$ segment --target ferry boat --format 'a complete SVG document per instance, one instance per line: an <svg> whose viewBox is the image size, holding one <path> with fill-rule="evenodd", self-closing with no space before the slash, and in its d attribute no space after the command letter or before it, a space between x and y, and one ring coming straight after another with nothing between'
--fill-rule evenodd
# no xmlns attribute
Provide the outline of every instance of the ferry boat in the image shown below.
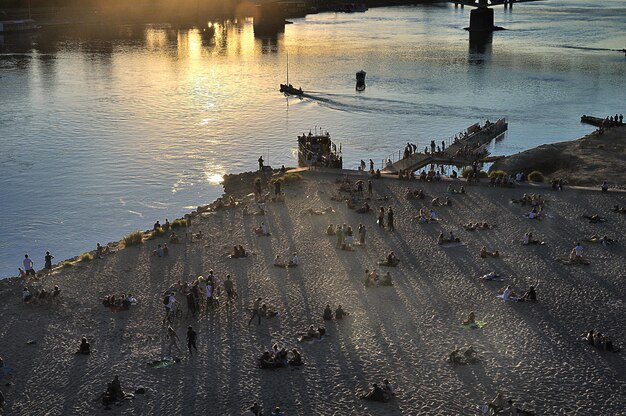
<svg viewBox="0 0 626 416"><path fill-rule="evenodd" d="M26 32L33 31L40 29L40 26L36 25L35 21L32 19L24 19L20 20L10 20L0 21L0 34L5 34Z"/></svg>
<svg viewBox="0 0 626 416"><path fill-rule="evenodd" d="M304 134L298 137L298 164L302 167L325 167L342 169L342 161L341 144L338 150L336 144L333 143L328 132L320 130L318 134L317 128L314 134L310 130L308 134Z"/></svg>

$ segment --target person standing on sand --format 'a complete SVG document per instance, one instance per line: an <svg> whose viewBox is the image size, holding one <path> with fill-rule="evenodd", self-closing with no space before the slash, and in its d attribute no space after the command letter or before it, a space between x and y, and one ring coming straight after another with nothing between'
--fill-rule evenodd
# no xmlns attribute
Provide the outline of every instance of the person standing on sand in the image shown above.
<svg viewBox="0 0 626 416"><path fill-rule="evenodd" d="M189 326L188 329L186 338L189 351L190 355L193 355L192 351L192 347L197 351L196 341L197 337L197 333L193 330L192 326Z"/></svg>
<svg viewBox="0 0 626 416"><path fill-rule="evenodd" d="M359 241L360 245L365 245L366 237L366 228L364 225L360 224L359 225L358 231L359 235Z"/></svg>
<svg viewBox="0 0 626 416"><path fill-rule="evenodd" d="M379 228L384 228L384 222L385 212L384 207L380 207L378 218L377 223L378 221Z"/></svg>
<svg viewBox="0 0 626 416"><path fill-rule="evenodd" d="M373 185L371 180L368 180L368 198L371 199L373 195Z"/></svg>
<svg viewBox="0 0 626 416"><path fill-rule="evenodd" d="M25 257L23 261L24 269L27 276L32 275L36 277L36 273L34 269L34 265L33 261L29 258L28 254L25 254Z"/></svg>
<svg viewBox="0 0 626 416"><path fill-rule="evenodd" d="M52 259L55 257L51 255L49 251L47 251L45 257L45 263L44 268L46 269L46 273L48 274L51 272L52 268Z"/></svg>
<svg viewBox="0 0 626 416"><path fill-rule="evenodd" d="M234 299L234 287L230 274L226 274L226 279L224 282L224 288L227 294L228 301L230 301Z"/></svg>
<svg viewBox="0 0 626 416"><path fill-rule="evenodd" d="M168 326L167 331L167 335L169 339L168 351L168 355L171 356L172 352L172 347L175 347L180 354L182 352L181 351L178 345L179 338L174 329L170 326Z"/></svg>
<svg viewBox="0 0 626 416"><path fill-rule="evenodd" d="M260 325L261 321L260 306L262 299L260 296L254 303L252 309L252 315L248 323L248 327L253 320L254 320L255 316L258 318L258 325Z"/></svg>
<svg viewBox="0 0 626 416"><path fill-rule="evenodd" d="M394 214L391 206L388 209L387 218L389 230L393 232L395 230L394 223Z"/></svg>

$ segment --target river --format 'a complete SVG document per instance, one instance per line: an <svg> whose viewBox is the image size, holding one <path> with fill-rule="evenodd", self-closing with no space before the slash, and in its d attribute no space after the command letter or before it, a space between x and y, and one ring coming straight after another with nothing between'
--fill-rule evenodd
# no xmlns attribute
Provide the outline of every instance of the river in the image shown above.
<svg viewBox="0 0 626 416"><path fill-rule="evenodd" d="M42 268L44 251L50 250L57 261L94 248L96 242L114 241L133 230L150 228L155 220L173 219L221 195L220 175L254 169L261 154L271 166L295 165L296 135L320 127L329 130L334 140L342 144L345 168L356 168L359 160L372 158L378 163L410 141L424 145L432 139L443 140L479 120L507 117L510 127L505 139L492 145L492 154L510 154L544 143L573 139L593 130L578 122L582 113L603 116L625 111L626 65L624 54L614 51L625 47L626 2L609 0L594 8L594 3L575 0L516 4L512 10L495 9L496 24L509 29L495 33L491 43L470 47L468 40L469 9L448 5L375 8L363 13L322 13L295 20L279 34L255 37L251 18L214 22L205 36L196 28L176 28L166 25L89 26L45 28L32 35L0 37L0 276L15 275L25 252ZM286 98L277 91L286 74L288 54L290 82L310 93L305 99ZM355 93L355 71L367 70L366 91Z"/></svg>

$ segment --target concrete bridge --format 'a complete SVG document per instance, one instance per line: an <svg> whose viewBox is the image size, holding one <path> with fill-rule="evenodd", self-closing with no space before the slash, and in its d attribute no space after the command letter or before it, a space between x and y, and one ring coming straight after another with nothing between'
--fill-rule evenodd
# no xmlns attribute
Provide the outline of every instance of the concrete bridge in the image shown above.
<svg viewBox="0 0 626 416"><path fill-rule="evenodd" d="M494 6L502 5L506 8L512 8L513 4L534 1L543 1L541 0L449 0L449 2L453 3L457 6L462 6L477 7L470 12L470 25L465 29L471 32L491 32L495 30L502 30L503 28L494 25L494 11L489 7Z"/></svg>

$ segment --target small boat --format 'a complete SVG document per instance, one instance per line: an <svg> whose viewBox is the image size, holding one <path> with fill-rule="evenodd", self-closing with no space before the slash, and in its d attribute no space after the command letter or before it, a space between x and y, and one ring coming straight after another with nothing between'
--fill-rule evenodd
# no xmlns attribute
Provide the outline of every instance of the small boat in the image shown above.
<svg viewBox="0 0 626 416"><path fill-rule="evenodd" d="M336 144L333 143L328 132L320 130L318 134L317 128L315 133L309 131L308 135L304 134L298 137L298 164L302 167L325 167L341 169L342 163L341 144L338 151Z"/></svg>
<svg viewBox="0 0 626 416"><path fill-rule="evenodd" d="M363 70L361 70L356 73L356 90L359 91L363 91L365 88L365 82L366 72Z"/></svg>
<svg viewBox="0 0 626 416"><path fill-rule="evenodd" d="M304 93L301 87L297 89L290 84L280 84L280 92L285 93L283 94L290 95L303 96Z"/></svg>
<svg viewBox="0 0 626 416"><path fill-rule="evenodd" d="M289 63L288 52L287 55L287 67L286 76L287 80L285 84L280 84L280 92L281 92L287 95L293 95L297 96L302 97L304 93L301 87L297 89L290 84L289 81Z"/></svg>
<svg viewBox="0 0 626 416"><path fill-rule="evenodd" d="M23 19L21 20L10 20L0 21L0 33L3 34L21 33L35 31L41 28L41 27L37 25L33 19Z"/></svg>

